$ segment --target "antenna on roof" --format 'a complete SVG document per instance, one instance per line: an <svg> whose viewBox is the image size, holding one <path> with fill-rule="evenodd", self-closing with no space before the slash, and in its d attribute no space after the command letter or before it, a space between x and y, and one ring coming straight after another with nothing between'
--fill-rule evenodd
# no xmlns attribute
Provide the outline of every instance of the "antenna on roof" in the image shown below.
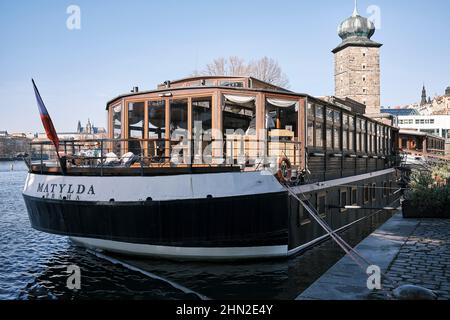
<svg viewBox="0 0 450 320"><path fill-rule="evenodd" d="M359 15L358 10L358 4L357 0L355 0L355 3L353 15L355 17Z"/></svg>

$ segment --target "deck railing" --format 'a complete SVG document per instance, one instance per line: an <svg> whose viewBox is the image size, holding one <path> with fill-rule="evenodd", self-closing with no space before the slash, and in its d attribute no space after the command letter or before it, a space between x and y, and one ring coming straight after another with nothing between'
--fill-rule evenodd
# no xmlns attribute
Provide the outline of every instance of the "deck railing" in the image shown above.
<svg viewBox="0 0 450 320"><path fill-rule="evenodd" d="M62 171L70 171L76 169L97 169L101 175L107 170L130 168L140 169L161 168L233 168L241 171L275 170L280 158L288 158L294 169L301 166L301 146L299 142L273 140L259 140L255 137L243 136L238 138L228 139L218 139L210 141L155 139L112 139L90 140L61 140L58 152L60 160L52 143L48 141L31 142L33 153L27 161L31 171L47 172L49 168L58 168Z"/></svg>

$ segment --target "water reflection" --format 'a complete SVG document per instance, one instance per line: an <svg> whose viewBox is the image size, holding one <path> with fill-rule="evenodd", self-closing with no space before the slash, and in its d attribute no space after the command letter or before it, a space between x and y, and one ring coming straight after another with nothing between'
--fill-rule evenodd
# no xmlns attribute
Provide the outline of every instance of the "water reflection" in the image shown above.
<svg viewBox="0 0 450 320"><path fill-rule="evenodd" d="M123 256L115 255L117 259L125 261L144 270L164 277L212 299L278 299L287 300L294 299L340 259L344 256L341 248L332 241L326 241L318 246L294 258L287 260L265 261L241 263L195 263L154 260L138 260ZM381 213L347 230L341 236L353 246L357 244L392 215L385 213Z"/></svg>
<svg viewBox="0 0 450 320"><path fill-rule="evenodd" d="M173 288L165 282L154 280L144 276L140 273L128 270L118 265L107 263L84 250L71 245L67 250L57 252L49 259L41 272L20 291L18 299L33 300L47 299L70 300L93 300L100 299L104 300L121 299L133 300L188 299L197 299L192 295L188 295L178 290ZM67 286L67 278L68 280L67 267L70 265L76 265L80 267L81 271L81 290L70 290Z"/></svg>

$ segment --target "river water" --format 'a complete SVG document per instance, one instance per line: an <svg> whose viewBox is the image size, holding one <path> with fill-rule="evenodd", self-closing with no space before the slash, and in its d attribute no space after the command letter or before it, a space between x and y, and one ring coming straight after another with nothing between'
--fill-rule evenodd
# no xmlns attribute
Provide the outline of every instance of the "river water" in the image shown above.
<svg viewBox="0 0 450 320"><path fill-rule="evenodd" d="M126 260L146 272L142 273L104 259L72 244L68 238L41 233L31 228L21 192L28 172L23 162L0 162L0 300L13 300L62 299L66 300L89 299L194 299L198 297L179 288L181 286L213 299L293 299L317 279L343 256L341 249L331 241L327 241L303 254L288 260L236 263L202 263L174 262L154 259L133 261L126 257L114 256L115 259ZM342 237L352 245L356 245L389 217L386 213L363 222L345 232ZM67 288L67 269L68 265L77 265L81 271L81 290L71 290Z"/></svg>

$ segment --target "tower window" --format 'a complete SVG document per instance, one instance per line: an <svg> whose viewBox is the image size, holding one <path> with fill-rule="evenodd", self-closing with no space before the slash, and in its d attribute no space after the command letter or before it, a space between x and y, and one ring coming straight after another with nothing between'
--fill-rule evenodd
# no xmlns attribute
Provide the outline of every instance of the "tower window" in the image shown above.
<svg viewBox="0 0 450 320"><path fill-rule="evenodd" d="M366 69L366 65L364 63L362 66L362 69Z"/></svg>
<svg viewBox="0 0 450 320"><path fill-rule="evenodd" d="M363 77L363 81L365 82L366 81L366 77Z"/></svg>
<svg viewBox="0 0 450 320"><path fill-rule="evenodd" d="M366 89L363 89L363 93L366 93Z"/></svg>
<svg viewBox="0 0 450 320"><path fill-rule="evenodd" d="M366 55L366 53L363 53L363 57L367 56Z"/></svg>

